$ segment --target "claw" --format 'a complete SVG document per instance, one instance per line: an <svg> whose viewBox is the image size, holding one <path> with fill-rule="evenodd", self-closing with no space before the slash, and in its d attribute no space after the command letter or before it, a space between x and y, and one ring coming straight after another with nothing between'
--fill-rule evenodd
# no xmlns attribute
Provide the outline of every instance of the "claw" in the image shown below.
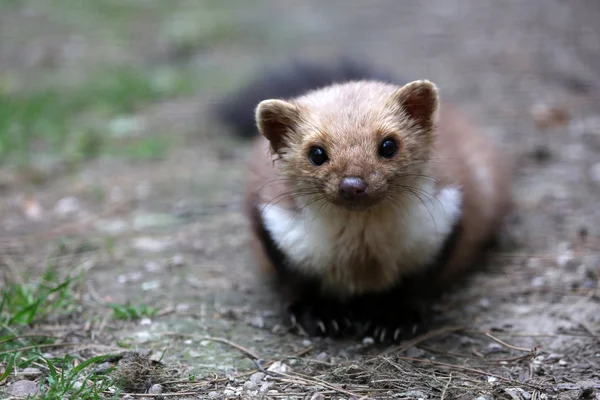
<svg viewBox="0 0 600 400"><path fill-rule="evenodd" d="M320 320L318 320L316 321L317 325L321 331L322 334L324 334L326 333L326 329L325 324Z"/></svg>
<svg viewBox="0 0 600 400"><path fill-rule="evenodd" d="M345 324L347 329L352 327L352 322L348 317L344 317L343 320L344 324Z"/></svg>
<svg viewBox="0 0 600 400"><path fill-rule="evenodd" d="M340 329L339 330L339 326L336 320L334 319L330 321L333 327L334 333L335 334L339 333Z"/></svg>
<svg viewBox="0 0 600 400"><path fill-rule="evenodd" d="M397 342L402 332L402 330L401 328L397 328L394 332L393 338L394 342Z"/></svg>
<svg viewBox="0 0 600 400"><path fill-rule="evenodd" d="M291 323L293 327L296 327L297 325L297 319L295 315L296 314L291 314L289 318Z"/></svg>
<svg viewBox="0 0 600 400"><path fill-rule="evenodd" d="M379 338L381 343L384 343L387 331L386 332L386 328L383 328L381 331L380 337Z"/></svg>
<svg viewBox="0 0 600 400"><path fill-rule="evenodd" d="M375 337L375 338L379 336L379 331L380 333L381 328L380 326L376 326L373 333L373 337Z"/></svg>

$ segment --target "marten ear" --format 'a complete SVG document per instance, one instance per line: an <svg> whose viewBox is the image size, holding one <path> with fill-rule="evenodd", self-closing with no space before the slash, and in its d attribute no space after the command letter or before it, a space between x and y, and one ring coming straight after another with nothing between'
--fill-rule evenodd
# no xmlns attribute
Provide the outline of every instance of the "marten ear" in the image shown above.
<svg viewBox="0 0 600 400"><path fill-rule="evenodd" d="M261 101L256 109L255 116L258 128L261 134L268 139L274 151L278 152L283 145L286 137L296 124L299 117L299 112L296 106L285 101L274 99Z"/></svg>
<svg viewBox="0 0 600 400"><path fill-rule="evenodd" d="M437 119L439 99L438 98L438 91L436 85L427 80L418 80L407 84L395 92L394 98L404 114L419 124L423 128L427 129L432 127L436 123Z"/></svg>

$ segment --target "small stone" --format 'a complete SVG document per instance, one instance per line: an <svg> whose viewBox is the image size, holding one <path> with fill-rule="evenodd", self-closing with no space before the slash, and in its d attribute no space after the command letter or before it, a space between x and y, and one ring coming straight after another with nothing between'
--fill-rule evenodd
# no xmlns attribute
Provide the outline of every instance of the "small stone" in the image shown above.
<svg viewBox="0 0 600 400"><path fill-rule="evenodd" d="M23 213L28 220L34 221L38 221L42 218L43 212L42 208L40 204L36 198L31 196L25 196L22 201L22 207Z"/></svg>
<svg viewBox="0 0 600 400"><path fill-rule="evenodd" d="M312 343L309 339L305 339L302 341L302 345L305 347L309 347L313 344Z"/></svg>
<svg viewBox="0 0 600 400"><path fill-rule="evenodd" d="M318 393L314 394L311 398L311 400L323 400L325 399L324 395L320 393Z"/></svg>
<svg viewBox="0 0 600 400"><path fill-rule="evenodd" d="M127 393L124 397L123 395L123 399L126 400L133 400L134 398L134 397L128 394Z"/></svg>
<svg viewBox="0 0 600 400"><path fill-rule="evenodd" d="M95 372L98 373L103 373L107 371L112 367L110 363L109 362L105 362L100 364L95 368Z"/></svg>
<svg viewBox="0 0 600 400"><path fill-rule="evenodd" d="M32 396L39 393L39 388L38 384L32 381L26 380L20 380L13 383L10 388L10 394L15 397L25 397Z"/></svg>
<svg viewBox="0 0 600 400"><path fill-rule="evenodd" d="M475 400L493 400L493 396L492 396L489 394L482 394L475 398Z"/></svg>
<svg viewBox="0 0 600 400"><path fill-rule="evenodd" d="M140 325L145 326L150 325L152 324L152 320L150 318L146 317L145 317L140 320Z"/></svg>
<svg viewBox="0 0 600 400"><path fill-rule="evenodd" d="M157 262L151 261L144 263L144 268L147 272L151 272L152 273L160 271L160 266Z"/></svg>
<svg viewBox="0 0 600 400"><path fill-rule="evenodd" d="M259 390L262 393L264 393L268 391L270 387L274 385L274 382L264 382L261 386Z"/></svg>
<svg viewBox="0 0 600 400"><path fill-rule="evenodd" d="M219 393L215 391L211 391L210 393L209 391L208 397L211 399L215 399L219 398Z"/></svg>
<svg viewBox="0 0 600 400"><path fill-rule="evenodd" d="M244 387L248 390L253 391L258 389L258 385L250 380L244 383Z"/></svg>
<svg viewBox="0 0 600 400"><path fill-rule="evenodd" d="M261 316L254 316L249 319L248 322L251 326L261 329L263 329L265 325L265 322L263 317Z"/></svg>
<svg viewBox="0 0 600 400"><path fill-rule="evenodd" d="M163 388L162 385L158 384L153 384L148 391L149 394L160 394L163 392Z"/></svg>
<svg viewBox="0 0 600 400"><path fill-rule="evenodd" d="M537 126L541 129L545 129L560 126L566 124L570 118L568 111L564 108L557 105L543 104L537 104L531 111L532 115Z"/></svg>
<svg viewBox="0 0 600 400"><path fill-rule="evenodd" d="M274 395L278 394L280 392L276 390L269 390L267 393L267 394Z"/></svg>
<svg viewBox="0 0 600 400"><path fill-rule="evenodd" d="M77 390L78 389L80 389L83 385L83 383L79 381L78 381L73 384L73 388Z"/></svg>
<svg viewBox="0 0 600 400"><path fill-rule="evenodd" d="M59 200L55 206L54 211L57 214L62 217L71 215L75 214L80 210L80 206L79 202L76 198L71 196L72 197L66 197Z"/></svg>
<svg viewBox="0 0 600 400"><path fill-rule="evenodd" d="M600 163L595 163L589 170L589 175L592 180L596 183L600 185Z"/></svg>
<svg viewBox="0 0 600 400"><path fill-rule="evenodd" d="M562 366L564 366L568 365L568 362L566 360L562 359L558 361L558 364Z"/></svg>
<svg viewBox="0 0 600 400"><path fill-rule="evenodd" d="M148 237L140 237L133 240L133 247L139 250L150 252L154 252L154 253L163 251L169 247L170 243L165 240L159 240L154 238Z"/></svg>
<svg viewBox="0 0 600 400"><path fill-rule="evenodd" d="M182 267L185 265L183 255L179 254L178 254L174 256L173 257L170 265L177 268Z"/></svg>
<svg viewBox="0 0 600 400"><path fill-rule="evenodd" d="M280 373L287 373L289 369L289 366L279 361L277 361L267 368L267 371L271 372Z"/></svg>
<svg viewBox="0 0 600 400"><path fill-rule="evenodd" d="M479 305L484 309L488 309L490 306L490 300L487 298L482 298L481 300L480 298Z"/></svg>
<svg viewBox="0 0 600 400"><path fill-rule="evenodd" d="M37 368L33 368L29 367L28 368L24 368L20 373L20 375L22 375L27 378L33 379L37 377L42 374L41 370Z"/></svg>
<svg viewBox="0 0 600 400"><path fill-rule="evenodd" d="M553 362L560 360L563 355L561 354L556 353L552 353L548 355L547 358L548 361L555 361Z"/></svg>
<svg viewBox="0 0 600 400"><path fill-rule="evenodd" d="M416 399L426 399L427 397L427 395L421 391L419 390L412 390L402 393L404 397L406 397Z"/></svg>
<svg viewBox="0 0 600 400"><path fill-rule="evenodd" d="M328 354L325 352L320 352L316 357L316 359L320 361L324 361L328 358Z"/></svg>
<svg viewBox="0 0 600 400"><path fill-rule="evenodd" d="M362 341L363 345L367 346L372 345L375 343L374 339L371 337L365 337Z"/></svg>
<svg viewBox="0 0 600 400"><path fill-rule="evenodd" d="M177 312L186 312L190 310L190 305L185 303L181 303L176 305L175 310Z"/></svg>
<svg viewBox="0 0 600 400"><path fill-rule="evenodd" d="M504 350L503 346L497 343L489 343L487 347L487 352L490 353L501 352Z"/></svg>
<svg viewBox="0 0 600 400"><path fill-rule="evenodd" d="M249 380L254 383L257 384L265 377L265 374L261 372L258 372L251 375Z"/></svg>
<svg viewBox="0 0 600 400"><path fill-rule="evenodd" d="M235 394L235 391L230 389L225 389L223 392L223 394L227 396L231 396Z"/></svg>

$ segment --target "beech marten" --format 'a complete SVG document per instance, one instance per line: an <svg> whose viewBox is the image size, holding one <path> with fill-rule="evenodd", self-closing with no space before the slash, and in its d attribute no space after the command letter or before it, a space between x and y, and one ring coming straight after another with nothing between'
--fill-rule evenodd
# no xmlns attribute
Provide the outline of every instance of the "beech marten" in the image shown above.
<svg viewBox="0 0 600 400"><path fill-rule="evenodd" d="M244 136L257 129L249 162L245 202L257 261L265 270L274 272L278 287L282 290L289 319L293 326L311 335L345 336L349 334L370 335L381 341L404 339L415 334L422 321L422 299L441 292L465 272L494 236L511 204L511 172L507 161L485 135L474 127L452 106L440 101L436 85L427 79L398 84L386 74L344 60L337 69L304 64L276 73L274 82L264 79L235 94L217 109L218 115Z"/></svg>

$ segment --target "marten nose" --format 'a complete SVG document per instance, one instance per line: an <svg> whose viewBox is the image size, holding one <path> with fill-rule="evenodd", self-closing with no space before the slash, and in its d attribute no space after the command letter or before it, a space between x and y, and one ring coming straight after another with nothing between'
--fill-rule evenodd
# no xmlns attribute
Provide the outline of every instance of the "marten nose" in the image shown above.
<svg viewBox="0 0 600 400"><path fill-rule="evenodd" d="M367 186L366 182L362 179L357 177L347 177L342 179L339 186L340 194L345 198L351 200L366 195Z"/></svg>

